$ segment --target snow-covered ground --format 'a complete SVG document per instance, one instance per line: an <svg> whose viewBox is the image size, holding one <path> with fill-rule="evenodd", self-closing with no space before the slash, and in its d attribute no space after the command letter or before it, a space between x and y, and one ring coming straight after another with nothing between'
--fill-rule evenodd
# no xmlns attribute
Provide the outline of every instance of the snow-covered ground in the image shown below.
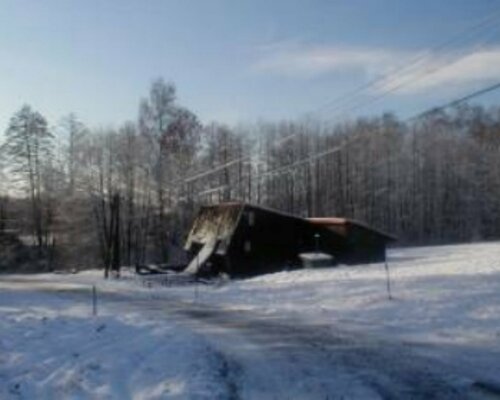
<svg viewBox="0 0 500 400"><path fill-rule="evenodd" d="M288 398L319 398L306 383L299 385L298 369L285 366L282 352L271 360L249 356L258 352L257 348L243 345L250 330L246 324L238 327L243 333L237 338L228 334L231 315L259 315L272 321L287 320L294 323L315 324L382 341L381 352L388 343L402 346L465 379L500 382L500 243L396 249L389 252L389 261L393 299L387 299L385 270L382 264L276 273L246 280L210 285L164 287L156 285L149 289L128 275L120 281L103 282L99 271L93 271L72 275L0 276L0 398L50 399L54 398L139 399L172 398L260 398L274 386L279 394L286 393L286 387L293 388ZM314 370L326 394L336 386L338 398L375 398L384 396L371 391L352 370L357 363L351 360L348 369L339 368L334 374L312 368L319 361L316 356L304 373L310 377ZM224 319L219 317L221 329L208 331L201 323L185 324L182 319L158 312L177 303L177 309L203 306L234 313ZM95 284L99 294L99 317L91 317L90 287ZM294 358L306 363L308 355L293 348ZM245 368L246 379L232 377L238 368ZM229 349L238 349L232 361L223 351ZM120 302L113 302L104 295L124 296ZM234 393L237 379L246 383ZM142 303L131 308L133 298ZM266 374L271 383L262 385ZM260 386L260 392L248 388ZM280 380L280 373L289 378Z"/></svg>
<svg viewBox="0 0 500 400"><path fill-rule="evenodd" d="M422 247L390 250L388 256L393 300L388 299L386 285L386 274L383 264L276 273L236 282L218 288L200 287L198 294L199 301L222 306L297 317L358 329L364 332L415 344L431 344L430 356L445 359L465 370L476 378L500 381L500 243L481 243L476 244ZM177 295L187 298L193 297L192 290L180 289L173 290Z"/></svg>
<svg viewBox="0 0 500 400"><path fill-rule="evenodd" d="M90 317L88 305L49 294L28 292L24 290L11 292L0 290L0 399L146 399L225 398L229 390L220 379L222 365L217 353L212 350L202 338L165 321L153 321L126 313L116 317L110 315Z"/></svg>
<svg viewBox="0 0 500 400"><path fill-rule="evenodd" d="M344 322L360 326L369 331L415 341L439 343L470 343L495 346L500 345L500 243L495 243L465 245L426 247L393 250L389 252L389 264L393 301L387 299L386 276L383 264L285 272L266 275L217 287L199 287L198 295L199 301L225 307L244 308L269 313L287 313L306 318L331 322L332 324ZM182 288L171 289L167 291L186 298L193 298L193 290Z"/></svg>

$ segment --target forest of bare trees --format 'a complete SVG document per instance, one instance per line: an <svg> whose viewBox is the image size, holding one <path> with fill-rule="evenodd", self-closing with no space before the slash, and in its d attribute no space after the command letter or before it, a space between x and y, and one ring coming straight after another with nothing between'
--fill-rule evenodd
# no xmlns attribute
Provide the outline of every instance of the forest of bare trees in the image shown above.
<svg viewBox="0 0 500 400"><path fill-rule="evenodd" d="M154 81L147 96L140 102L138 116L118 127L90 129L74 114L67 115L53 128L40 113L25 105L12 116L1 146L0 167L0 234L31 247L39 269L104 266L106 273L120 266L151 262L178 262L182 256L181 248L194 213L201 204L238 200L256 203L302 216L344 216L362 221L398 236L400 244L431 244L500 238L500 109L466 105L427 114L417 119L403 121L390 114L338 123L328 123L310 118L304 120L261 123L234 128L220 123L202 124L194 113L178 103L174 86L160 79Z"/></svg>

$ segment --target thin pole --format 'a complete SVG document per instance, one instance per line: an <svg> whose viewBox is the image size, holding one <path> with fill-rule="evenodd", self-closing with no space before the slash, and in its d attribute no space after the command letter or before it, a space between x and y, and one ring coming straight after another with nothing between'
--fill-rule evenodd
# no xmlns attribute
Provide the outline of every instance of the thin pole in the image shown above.
<svg viewBox="0 0 500 400"><path fill-rule="evenodd" d="M391 300L393 299L391 291L391 286L390 275L389 266L387 261L387 257L385 254L384 258L384 262L386 274L386 285L387 289L388 299Z"/></svg>
<svg viewBox="0 0 500 400"><path fill-rule="evenodd" d="M195 290L194 296L195 298L195 302L197 302L198 298L198 279L197 275L199 272L200 265L199 252L197 256L196 255L197 263L197 271L195 275L195 284L194 282Z"/></svg>
<svg viewBox="0 0 500 400"><path fill-rule="evenodd" d="M97 292L96 287L94 284L92 287L92 312L93 316L96 316L97 314Z"/></svg>

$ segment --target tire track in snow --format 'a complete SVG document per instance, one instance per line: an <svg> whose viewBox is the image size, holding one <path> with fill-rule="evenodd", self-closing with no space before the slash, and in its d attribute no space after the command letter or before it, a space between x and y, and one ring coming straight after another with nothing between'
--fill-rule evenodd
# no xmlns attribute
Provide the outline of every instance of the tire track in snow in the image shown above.
<svg viewBox="0 0 500 400"><path fill-rule="evenodd" d="M322 366L326 369L339 367L368 386L383 399L391 400L404 398L432 400L464 399L468 398L466 381L458 378L436 363L414 353L410 347L373 338L360 332L349 332L323 325L296 325L288 320L259 316L247 311L218 310L198 305L190 308L171 304L169 299L166 304L170 309L169 313L173 313L244 336L248 340L258 343L266 352L280 347L287 352L298 353L297 358L291 362L297 366L307 358L308 367L314 364ZM304 357L304 352L310 357Z"/></svg>
<svg viewBox="0 0 500 400"><path fill-rule="evenodd" d="M230 400L241 400L240 387L240 383L239 381L241 373L241 365L220 351L212 347L207 347L207 351L209 351L211 356L215 358L215 363L218 367L218 374L220 378L226 385L227 399Z"/></svg>

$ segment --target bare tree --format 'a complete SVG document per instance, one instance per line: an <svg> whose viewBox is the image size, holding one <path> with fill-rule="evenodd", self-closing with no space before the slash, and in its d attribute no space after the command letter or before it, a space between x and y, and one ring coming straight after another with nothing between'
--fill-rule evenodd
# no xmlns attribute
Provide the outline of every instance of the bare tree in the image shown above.
<svg viewBox="0 0 500 400"><path fill-rule="evenodd" d="M84 124L80 121L74 113L70 113L62 119L60 125L65 141L67 144L64 150L65 154L65 161L67 165L68 185L68 193L73 196L75 189L79 173L80 160L83 142L88 131Z"/></svg>
<svg viewBox="0 0 500 400"><path fill-rule="evenodd" d="M3 146L3 150L9 159L12 173L20 179L28 193L31 202L33 234L40 250L47 244L45 240L49 221L44 217L44 213L42 177L44 165L48 163L52 156L51 147L53 136L48 129L47 122L44 117L26 104L12 117L5 134L5 142Z"/></svg>

